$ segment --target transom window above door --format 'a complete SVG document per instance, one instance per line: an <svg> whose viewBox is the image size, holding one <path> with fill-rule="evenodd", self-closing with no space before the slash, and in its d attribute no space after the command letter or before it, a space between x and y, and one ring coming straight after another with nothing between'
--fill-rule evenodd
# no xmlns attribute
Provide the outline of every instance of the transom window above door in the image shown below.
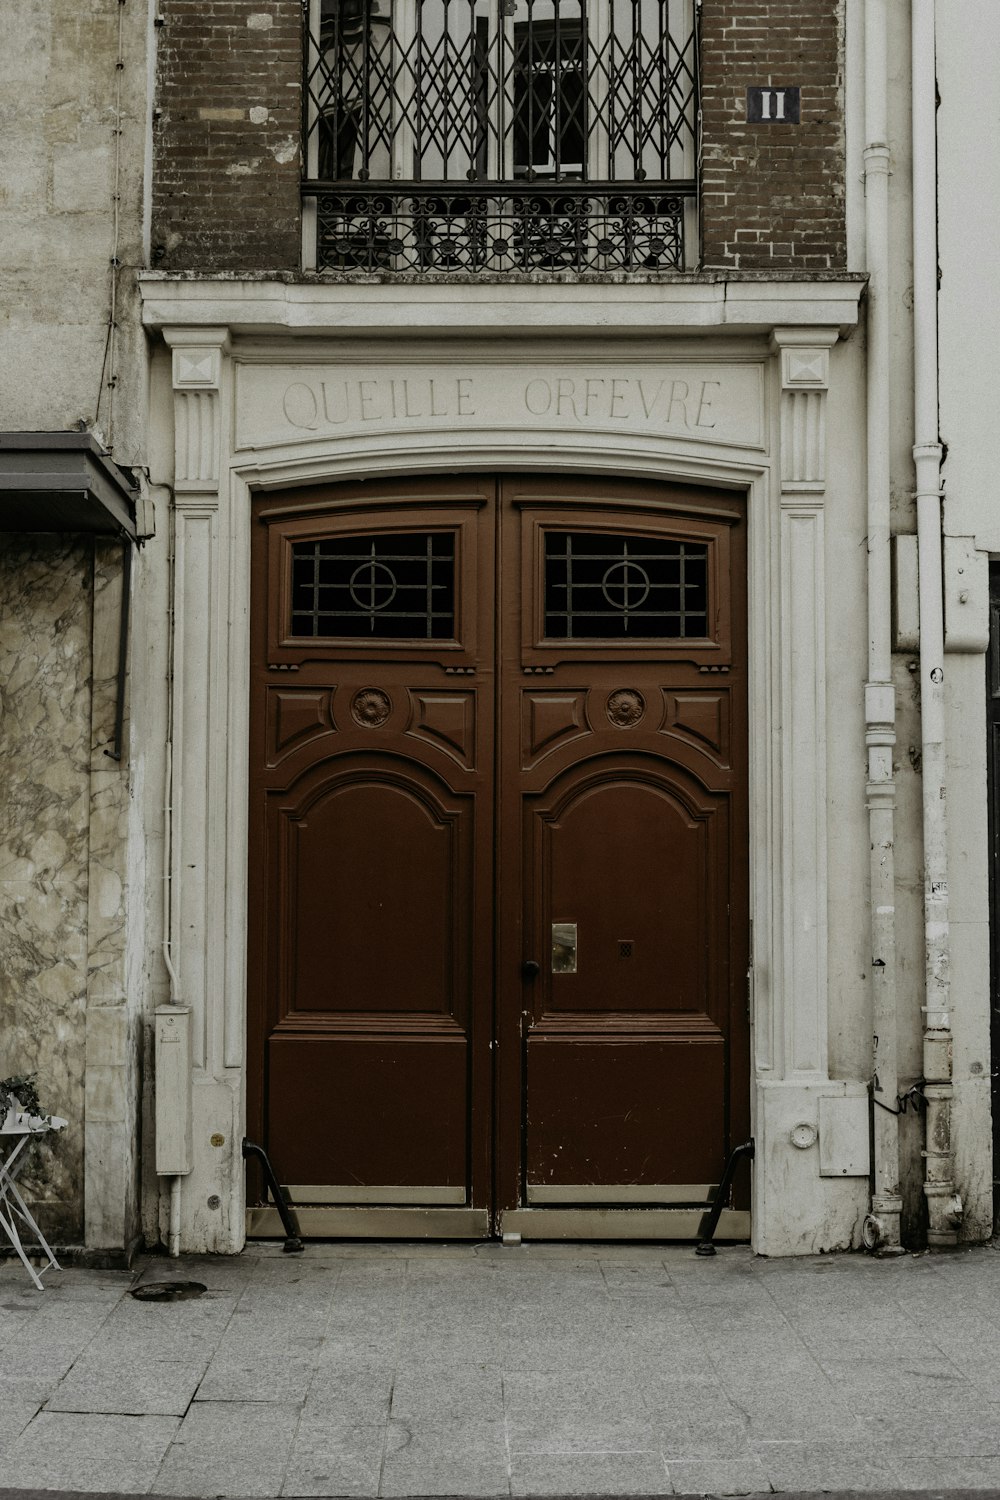
<svg viewBox="0 0 1000 1500"><path fill-rule="evenodd" d="M685 265L685 220L694 202L697 104L693 0L307 0L305 203L306 224L315 226L315 262L319 268L379 272L673 271Z"/></svg>
<svg viewBox="0 0 1000 1500"><path fill-rule="evenodd" d="M524 496L521 568L530 605L522 619L522 664L528 673L548 673L556 664L573 660L618 662L626 652L631 660L690 662L701 673L729 673L732 657L731 623L721 582L729 567L730 526L706 514L676 514L666 521L660 516L648 524L640 514L618 520L612 510L589 516L581 509L573 515L569 505L535 505L533 496Z"/></svg>
<svg viewBox="0 0 1000 1500"><path fill-rule="evenodd" d="M451 532L412 532L396 534L337 536L291 544L291 634L298 637L384 640L421 638L429 640L452 639L455 633L455 537Z"/></svg>
<svg viewBox="0 0 1000 1500"><path fill-rule="evenodd" d="M545 537L545 634L548 639L583 640L699 639L708 636L708 545L662 537L578 532L548 531Z"/></svg>

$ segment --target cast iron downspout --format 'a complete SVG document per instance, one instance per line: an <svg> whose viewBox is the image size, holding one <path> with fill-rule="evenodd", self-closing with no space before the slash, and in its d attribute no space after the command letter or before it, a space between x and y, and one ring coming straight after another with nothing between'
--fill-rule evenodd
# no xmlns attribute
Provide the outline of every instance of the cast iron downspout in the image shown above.
<svg viewBox="0 0 1000 1500"><path fill-rule="evenodd" d="M914 443L918 540L924 872L925 987L923 1054L926 1099L925 1192L928 1210L929 1246L955 1245L963 1208L955 1188L952 1134L952 1058L949 902L947 847L942 551L941 458L938 418L935 0L912 0L912 156L914 392Z"/></svg>
<svg viewBox="0 0 1000 1500"><path fill-rule="evenodd" d="M888 245L888 192L890 168L887 117L887 0L865 0L865 144L864 156L866 264L869 276L867 299L867 539L868 561L868 679L865 686L865 728L870 856L871 987L873 1030L872 1106L873 1188L870 1213L863 1227L867 1247L890 1252L900 1248L900 1213L897 1048L894 835L895 791L892 754L895 741L895 696L891 674L890 477Z"/></svg>

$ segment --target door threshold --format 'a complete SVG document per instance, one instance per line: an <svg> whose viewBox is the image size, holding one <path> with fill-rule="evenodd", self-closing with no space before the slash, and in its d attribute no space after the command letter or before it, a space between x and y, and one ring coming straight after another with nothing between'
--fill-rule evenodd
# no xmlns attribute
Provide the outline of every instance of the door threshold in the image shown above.
<svg viewBox="0 0 1000 1500"><path fill-rule="evenodd" d="M707 1209L703 1206L696 1208L525 1208L506 1211L501 1216L502 1234L519 1234L523 1240L659 1240L698 1241ZM751 1216L749 1211L723 1209L716 1233L716 1239L746 1242L750 1240Z"/></svg>
<svg viewBox="0 0 1000 1500"><path fill-rule="evenodd" d="M451 1207L357 1206L300 1206L292 1202L292 1206L302 1239L486 1239L490 1236L489 1215L485 1209ZM277 1209L269 1206L250 1207L246 1213L246 1234L248 1239L267 1239L282 1238L284 1233Z"/></svg>

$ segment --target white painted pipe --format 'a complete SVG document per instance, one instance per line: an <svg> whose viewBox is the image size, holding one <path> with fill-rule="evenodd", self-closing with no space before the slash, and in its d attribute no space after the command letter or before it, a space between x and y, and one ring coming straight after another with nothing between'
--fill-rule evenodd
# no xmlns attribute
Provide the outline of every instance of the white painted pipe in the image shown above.
<svg viewBox="0 0 1000 1500"><path fill-rule="evenodd" d="M868 573L868 677L865 689L865 728L870 856L871 981L873 1048L872 1087L873 1192L864 1241L873 1249L899 1250L901 1199L899 1162L896 967L894 835L896 795L893 768L896 710L891 674L891 637L889 339L889 246L888 203L890 168L887 115L888 42L886 0L865 0L865 148L864 153L866 265L869 276L867 299L867 522Z"/></svg>
<svg viewBox="0 0 1000 1500"><path fill-rule="evenodd" d="M169 981L168 1001L175 1006L182 1004L180 978L172 960L172 943L171 939L173 876L172 868L173 848L173 773L172 712L168 694L168 722L165 749L163 815L162 921L163 929L162 954ZM181 1206L182 1176L170 1177L169 1200L168 1250L170 1257L179 1257L181 1245ZM173 581L173 549L171 544L169 567L171 590ZM173 660L170 664L169 681L173 682ZM169 639L172 643L173 634L172 627L169 631Z"/></svg>
<svg viewBox="0 0 1000 1500"><path fill-rule="evenodd" d="M172 741L168 734L165 747L164 824L162 886L163 893L162 908L163 935L162 954L169 981L169 1004L180 1004L180 981L172 960L171 924L172 856Z"/></svg>
<svg viewBox="0 0 1000 1500"><path fill-rule="evenodd" d="M914 404L914 447L918 540L924 875L925 987L923 1061L927 1104L924 1189L928 1208L928 1242L932 1247L955 1244L962 1211L954 1178L949 896L947 847L944 624L942 575L941 452L938 428L936 79L935 52L935 0L911 0Z"/></svg>
<svg viewBox="0 0 1000 1500"><path fill-rule="evenodd" d="M168 1245L169 1255L173 1258L179 1257L181 1248L181 1210L182 1176L178 1175L170 1178L170 1203Z"/></svg>

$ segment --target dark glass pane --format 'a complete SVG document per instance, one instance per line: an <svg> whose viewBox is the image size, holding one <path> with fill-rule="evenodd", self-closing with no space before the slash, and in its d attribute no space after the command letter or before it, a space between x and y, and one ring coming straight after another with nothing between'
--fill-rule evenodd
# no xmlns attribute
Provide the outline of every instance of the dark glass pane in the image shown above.
<svg viewBox="0 0 1000 1500"><path fill-rule="evenodd" d="M295 636L364 639L453 639L455 634L454 533L402 533L376 536L346 536L293 544L291 633Z"/></svg>
<svg viewBox="0 0 1000 1500"><path fill-rule="evenodd" d="M547 532L546 537L545 570L545 636L551 639L594 639L631 640L701 638L708 636L707 547L702 544L652 537L560 532Z"/></svg>
<svg viewBox="0 0 1000 1500"><path fill-rule="evenodd" d="M560 20L558 24L549 20L514 24L514 167L517 178L531 173L535 178L584 176L586 157L586 105L584 35L580 21Z"/></svg>

